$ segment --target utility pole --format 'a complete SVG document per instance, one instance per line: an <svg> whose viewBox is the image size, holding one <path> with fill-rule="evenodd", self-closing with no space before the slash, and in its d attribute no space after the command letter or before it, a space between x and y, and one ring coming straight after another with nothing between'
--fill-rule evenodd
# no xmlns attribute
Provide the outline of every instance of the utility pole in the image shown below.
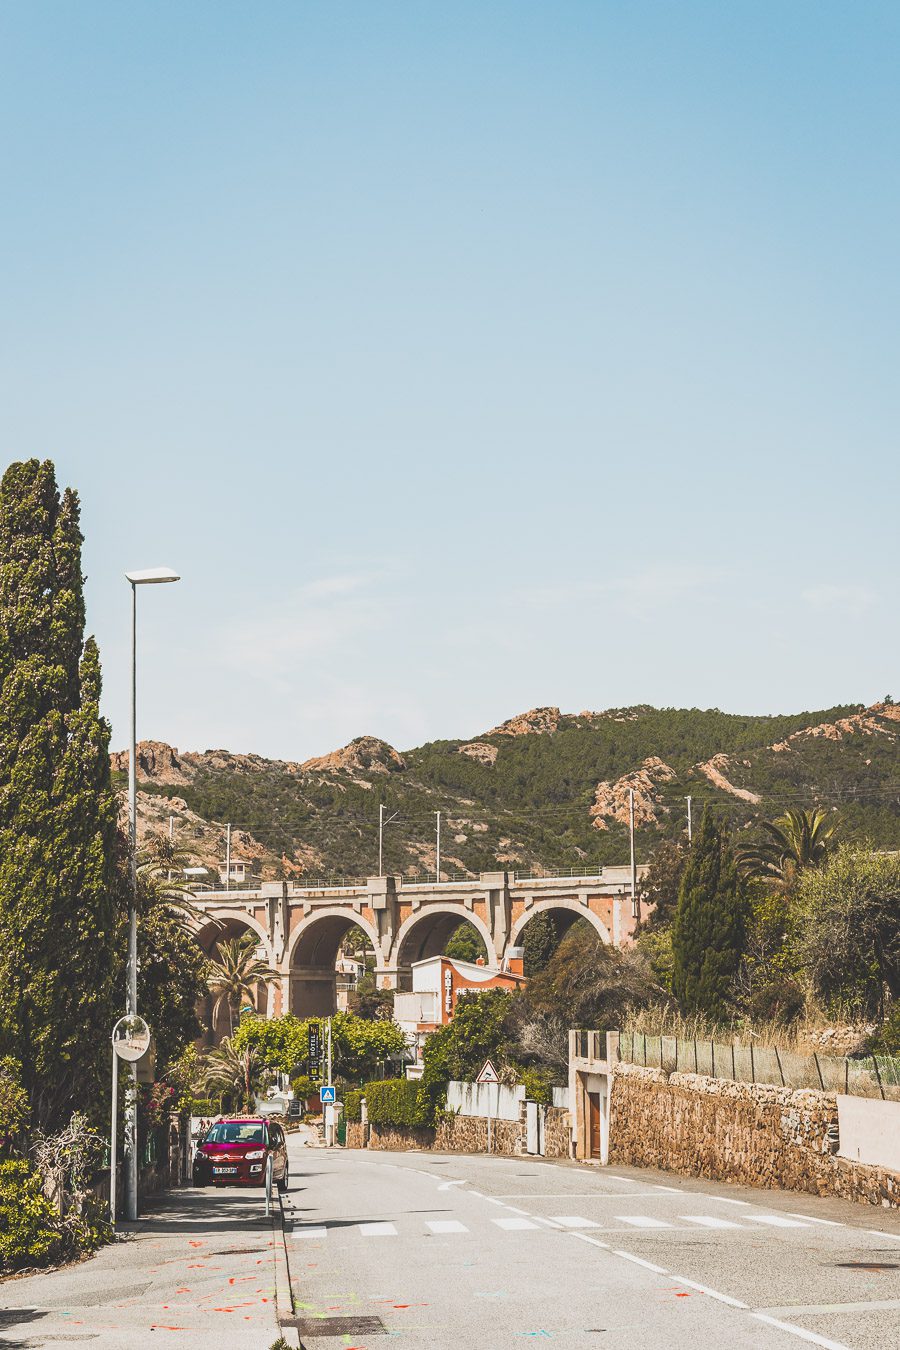
<svg viewBox="0 0 900 1350"><path fill-rule="evenodd" d="M226 858L225 865L226 879L225 877L226 890L230 889L231 844L231 823L226 824Z"/></svg>
<svg viewBox="0 0 900 1350"><path fill-rule="evenodd" d="M630 846L631 889L633 918L640 920L640 907L637 895L636 882L635 835L634 789L629 789L629 824Z"/></svg>
<svg viewBox="0 0 900 1350"><path fill-rule="evenodd" d="M326 1147L331 1147L333 1143L334 1117L334 1107L332 1103L325 1103L325 1139ZM327 1085L332 1087L332 1019L329 1015L327 1023Z"/></svg>
<svg viewBox="0 0 900 1350"><path fill-rule="evenodd" d="M441 875L441 811L435 811L436 821L436 882L440 883Z"/></svg>
<svg viewBox="0 0 900 1350"><path fill-rule="evenodd" d="M689 845L692 844L692 798L689 794L686 798L687 806L687 832Z"/></svg>
<svg viewBox="0 0 900 1350"><path fill-rule="evenodd" d="M383 861L383 838L384 826L397 818L398 812L394 812L389 816L385 816L385 805L380 803L379 808L378 858L378 877L384 876Z"/></svg>

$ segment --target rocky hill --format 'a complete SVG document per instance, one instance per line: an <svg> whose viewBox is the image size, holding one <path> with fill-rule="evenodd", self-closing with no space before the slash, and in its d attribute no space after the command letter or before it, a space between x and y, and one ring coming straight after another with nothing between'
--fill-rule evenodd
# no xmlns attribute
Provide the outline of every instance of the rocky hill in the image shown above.
<svg viewBox="0 0 900 1350"><path fill-rule="evenodd" d="M684 832L688 794L697 813L711 802L739 835L791 805L834 808L848 837L870 837L877 845L900 847L900 708L889 701L869 707L852 706L786 716L744 717L714 710L635 708L565 714L557 708L535 708L472 738L435 742L400 753L380 739L362 735L338 751L297 764L224 751L182 752L161 742L141 742L138 751L141 832L167 829L170 815L179 839L203 865L213 866L224 858L224 823L232 822L232 855L254 862L264 877L364 876L376 870L379 803L392 818L385 831L386 868L407 874L434 872L436 811L442 814L442 871L478 872L501 864L521 870L548 871L626 861L629 789L634 789L639 855L647 856L655 839ZM123 783L127 775L127 754L112 755L114 775Z"/></svg>

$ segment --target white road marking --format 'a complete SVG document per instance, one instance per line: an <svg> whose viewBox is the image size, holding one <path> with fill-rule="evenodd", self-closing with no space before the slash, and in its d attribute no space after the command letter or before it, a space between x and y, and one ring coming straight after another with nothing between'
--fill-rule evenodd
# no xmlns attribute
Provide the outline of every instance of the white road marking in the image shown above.
<svg viewBox="0 0 900 1350"><path fill-rule="evenodd" d="M900 1235L890 1233L877 1230L864 1230L869 1234L881 1238L890 1238L897 1241L900 1241Z"/></svg>
<svg viewBox="0 0 900 1350"><path fill-rule="evenodd" d="M762 1215L752 1215L746 1216L748 1220L770 1226L790 1228L802 1228L807 1226L805 1222L783 1216L783 1215L764 1214Z"/></svg>
<svg viewBox="0 0 900 1350"><path fill-rule="evenodd" d="M610 1245L603 1242L596 1238L592 1237L580 1232L571 1232L569 1235L595 1246L606 1250L610 1250Z"/></svg>
<svg viewBox="0 0 900 1350"><path fill-rule="evenodd" d="M438 1191L445 1191L453 1187L467 1184L465 1180L452 1180L445 1182L438 1186Z"/></svg>
<svg viewBox="0 0 900 1350"><path fill-rule="evenodd" d="M647 1228L672 1228L671 1224L667 1222L653 1217L645 1216L614 1216L618 1221L623 1222L636 1227Z"/></svg>
<svg viewBox="0 0 900 1350"><path fill-rule="evenodd" d="M505 1201L491 1196L483 1196L488 1202L506 1208L513 1208L510 1206L506 1205Z"/></svg>
<svg viewBox="0 0 900 1350"><path fill-rule="evenodd" d="M716 1200L722 1203L727 1203L744 1207L751 1207L751 1202L744 1201L727 1197L715 1195L705 1195L704 1198Z"/></svg>
<svg viewBox="0 0 900 1350"><path fill-rule="evenodd" d="M368 1222L358 1224L359 1231L362 1236L368 1237L397 1236L397 1230L394 1224L389 1222Z"/></svg>
<svg viewBox="0 0 900 1350"><path fill-rule="evenodd" d="M536 1222L546 1225L551 1228L557 1230L561 1229L561 1224L552 1219L546 1218L539 1216L528 1216L534 1218Z"/></svg>
<svg viewBox="0 0 900 1350"><path fill-rule="evenodd" d="M601 1226L594 1221L576 1216L555 1216L552 1221L556 1224L568 1229L595 1228Z"/></svg>
<svg viewBox="0 0 900 1350"><path fill-rule="evenodd" d="M705 1227L719 1229L740 1229L741 1225L735 1222L712 1216L698 1215L685 1215L679 1217L687 1222Z"/></svg>
<svg viewBox="0 0 900 1350"><path fill-rule="evenodd" d="M619 1249L612 1249L617 1256L639 1265L656 1273L664 1275L668 1275L669 1272L664 1268L658 1266L650 1262Z"/></svg>
<svg viewBox="0 0 900 1350"><path fill-rule="evenodd" d="M426 1225L434 1234L466 1233L470 1230L461 1222L457 1220L436 1220L434 1221L426 1221Z"/></svg>
<svg viewBox="0 0 900 1350"><path fill-rule="evenodd" d="M295 1229L292 1232L292 1239L324 1239L327 1235L327 1228L323 1226L316 1226L307 1228Z"/></svg>
<svg viewBox="0 0 900 1350"><path fill-rule="evenodd" d="M528 1211L523 1210L511 1205L504 1206L513 1213L525 1216L527 1217L531 1217Z"/></svg>
<svg viewBox="0 0 900 1350"><path fill-rule="evenodd" d="M850 1350L846 1345L820 1336L803 1328L798 1327L760 1313L751 1313L755 1319L784 1331L826 1350Z"/></svg>
<svg viewBox="0 0 900 1350"><path fill-rule="evenodd" d="M505 1231L514 1231L537 1230L538 1225L528 1219L522 1218L499 1218L491 1221L497 1226Z"/></svg>
<svg viewBox="0 0 900 1350"><path fill-rule="evenodd" d="M728 1295L723 1294L704 1285L683 1277L672 1274L671 1278L676 1282L692 1288L728 1305L744 1310L748 1310L749 1305Z"/></svg>
<svg viewBox="0 0 900 1350"><path fill-rule="evenodd" d="M807 1215L790 1212L786 1212L792 1217L800 1219L811 1223L815 1223L828 1226L845 1226L842 1222L828 1220Z"/></svg>

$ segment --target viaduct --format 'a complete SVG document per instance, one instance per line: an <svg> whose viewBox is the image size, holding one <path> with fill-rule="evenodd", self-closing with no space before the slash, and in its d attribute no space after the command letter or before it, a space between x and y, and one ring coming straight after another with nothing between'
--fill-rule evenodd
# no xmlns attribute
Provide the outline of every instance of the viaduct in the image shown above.
<svg viewBox="0 0 900 1350"><path fill-rule="evenodd" d="M400 876L378 876L353 885L301 888L285 882L262 883L257 889L197 890L193 901L197 914L193 924L198 942L208 952L220 941L251 931L259 938L260 955L282 978L259 992L260 1010L271 1017L290 1011L301 1017L333 1013L336 995L335 963L342 939L354 924L365 933L375 954L377 985L386 989L410 989L412 963L440 953L451 933L462 921L471 924L485 941L489 964L501 967L510 947L519 946L525 927L536 914L550 911L563 930L580 917L591 923L605 943L621 946L630 943L635 926L629 867L606 867L586 875L565 877L521 877L508 871L484 872L476 879L428 883L404 881Z"/></svg>

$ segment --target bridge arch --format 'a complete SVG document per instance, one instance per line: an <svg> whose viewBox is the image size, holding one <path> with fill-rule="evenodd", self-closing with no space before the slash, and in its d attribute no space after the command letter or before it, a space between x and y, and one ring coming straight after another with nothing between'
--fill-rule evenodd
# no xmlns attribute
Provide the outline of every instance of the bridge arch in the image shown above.
<svg viewBox="0 0 900 1350"><path fill-rule="evenodd" d="M316 910L304 918L291 935L287 955L289 991L288 1006L291 1012L300 1017L327 1016L336 1010L337 986L335 965L341 943L349 930L357 926L365 934L374 951L376 968L383 966L382 950L377 931L367 919L345 906L332 906Z"/></svg>
<svg viewBox="0 0 900 1350"><path fill-rule="evenodd" d="M402 923L395 939L392 964L396 968L399 989L409 988L411 980L411 965L418 961L441 954L451 934L462 923L468 923L478 932L484 943L489 963L496 963L496 952L490 932L483 920L462 904L444 903L430 903L417 910Z"/></svg>
<svg viewBox="0 0 900 1350"><path fill-rule="evenodd" d="M212 958L221 942L238 938L251 931L257 939L267 965L274 967L273 953L266 931L258 921L243 911L236 912L233 907L205 908L196 916L192 916L189 925L194 939L208 957ZM228 1010L222 1006L215 1012L217 996L210 992L201 1000L198 1015L206 1030L204 1038L209 1044L217 1044L233 1030ZM253 1002L260 1016L273 1016L275 1009L275 986L259 983Z"/></svg>
<svg viewBox="0 0 900 1350"><path fill-rule="evenodd" d="M509 946L520 946L527 924L540 913L562 913L565 917L562 937L577 919L586 919L594 928L605 945L612 945L612 939L608 929L601 919L587 906L578 900L569 898L554 898L534 902L512 925L509 942Z"/></svg>

